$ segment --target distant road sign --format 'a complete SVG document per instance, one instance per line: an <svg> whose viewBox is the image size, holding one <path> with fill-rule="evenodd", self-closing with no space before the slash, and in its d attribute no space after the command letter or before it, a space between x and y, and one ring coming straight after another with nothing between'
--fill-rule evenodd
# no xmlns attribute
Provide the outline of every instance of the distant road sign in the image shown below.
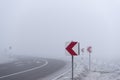
<svg viewBox="0 0 120 80"><path fill-rule="evenodd" d="M87 50L90 54L92 51L92 47L90 45L87 49Z"/></svg>
<svg viewBox="0 0 120 80"><path fill-rule="evenodd" d="M66 48L65 48L67 53L73 56L75 56L79 55L79 42L77 42L71 41L73 42L67 42L66 44Z"/></svg>
<svg viewBox="0 0 120 80"><path fill-rule="evenodd" d="M9 50L13 49L12 48L12 46L9 46Z"/></svg>
<svg viewBox="0 0 120 80"><path fill-rule="evenodd" d="M84 53L84 48L83 49L82 47L81 52Z"/></svg>

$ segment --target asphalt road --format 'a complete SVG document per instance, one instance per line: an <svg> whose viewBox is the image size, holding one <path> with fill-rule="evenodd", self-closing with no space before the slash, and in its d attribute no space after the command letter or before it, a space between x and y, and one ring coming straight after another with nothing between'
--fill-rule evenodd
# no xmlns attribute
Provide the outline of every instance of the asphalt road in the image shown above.
<svg viewBox="0 0 120 80"><path fill-rule="evenodd" d="M13 62L4 64L0 64L0 80L39 80L37 79L42 80L42 78L44 78L59 70L65 66L66 64L64 61L52 59L48 59L34 58L30 57L32 58L25 57L24 58L20 58L17 60Z"/></svg>

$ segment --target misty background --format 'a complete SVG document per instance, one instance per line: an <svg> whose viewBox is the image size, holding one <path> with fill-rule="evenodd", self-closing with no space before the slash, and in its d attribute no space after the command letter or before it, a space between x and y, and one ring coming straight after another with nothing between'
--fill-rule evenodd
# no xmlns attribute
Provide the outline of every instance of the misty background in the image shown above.
<svg viewBox="0 0 120 80"><path fill-rule="evenodd" d="M79 41L80 43L81 48L87 48L88 46L92 46L93 48L92 56L97 59L102 60L120 60L120 9L120 1L118 0L0 0L0 53L4 54L6 49L9 54L9 46L12 46L11 53L12 54L23 55L27 55L43 57L52 58L59 58L61 59L66 58L70 58L69 57L65 55L65 42L68 41Z"/></svg>

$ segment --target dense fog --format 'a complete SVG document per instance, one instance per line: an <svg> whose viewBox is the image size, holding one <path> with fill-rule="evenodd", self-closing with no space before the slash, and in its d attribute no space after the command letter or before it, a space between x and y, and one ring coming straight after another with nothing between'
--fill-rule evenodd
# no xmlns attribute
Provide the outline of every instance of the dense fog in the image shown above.
<svg viewBox="0 0 120 80"><path fill-rule="evenodd" d="M93 58L95 58L101 60L115 60L115 61L120 59L120 34L120 9L120 1L118 0L1 0L0 3L0 53L3 54L7 54L26 55L43 57L52 58L68 58L70 57L65 55L65 42L68 41L79 41L80 43L80 47L83 48L87 48L88 46L92 46L93 50L92 54ZM84 53L87 54L87 52Z"/></svg>

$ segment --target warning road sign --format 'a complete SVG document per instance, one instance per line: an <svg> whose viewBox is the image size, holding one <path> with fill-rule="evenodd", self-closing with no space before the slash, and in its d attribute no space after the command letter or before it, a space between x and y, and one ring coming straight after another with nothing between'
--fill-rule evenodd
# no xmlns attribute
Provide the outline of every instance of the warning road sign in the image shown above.
<svg viewBox="0 0 120 80"><path fill-rule="evenodd" d="M66 53L72 55L72 56L76 56L79 55L79 42L77 42L71 41L73 42L68 42L67 41L66 46L65 50L66 48Z"/></svg>
<svg viewBox="0 0 120 80"><path fill-rule="evenodd" d="M92 53L92 47L90 45L87 49L88 52L91 53Z"/></svg>

